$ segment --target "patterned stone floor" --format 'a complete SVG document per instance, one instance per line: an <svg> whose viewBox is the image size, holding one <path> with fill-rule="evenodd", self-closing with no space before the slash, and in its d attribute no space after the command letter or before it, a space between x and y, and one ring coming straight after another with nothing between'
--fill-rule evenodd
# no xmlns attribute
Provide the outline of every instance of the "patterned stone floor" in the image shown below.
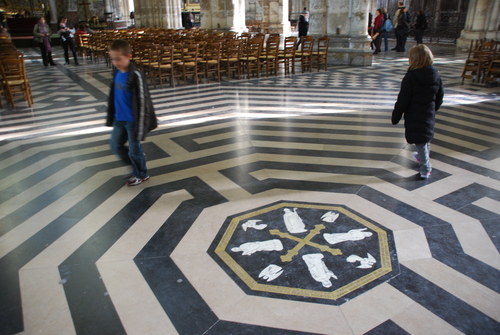
<svg viewBox="0 0 500 335"><path fill-rule="evenodd" d="M160 123L143 144L152 179L136 187L126 187L121 176L127 171L108 148L110 129L103 126L111 70L104 65L82 61L79 67L62 65L61 50L56 49L57 67L44 68L36 49L25 49L35 103L33 110L20 101L18 110L0 109L0 334L461 334L500 334L500 158L500 87L461 82L461 69L466 55L448 46L431 45L445 85L445 103L438 115L431 155L434 173L427 182L417 178L418 165L411 159L412 146L405 143L403 127L390 125L390 116L407 64L406 56L389 52L378 55L371 68L333 67L327 71L257 79L245 79L151 90Z"/></svg>

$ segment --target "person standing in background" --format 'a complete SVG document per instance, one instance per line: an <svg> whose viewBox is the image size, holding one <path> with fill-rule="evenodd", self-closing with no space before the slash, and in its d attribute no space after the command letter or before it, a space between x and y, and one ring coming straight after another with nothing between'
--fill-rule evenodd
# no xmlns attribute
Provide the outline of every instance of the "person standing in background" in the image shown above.
<svg viewBox="0 0 500 335"><path fill-rule="evenodd" d="M388 51L388 34L389 32L383 28L381 34L381 38L383 38L385 47L384 51ZM390 19L388 14L385 8L381 8L381 10L383 17L383 27L385 27L385 24L386 20Z"/></svg>
<svg viewBox="0 0 500 335"><path fill-rule="evenodd" d="M51 34L50 26L45 23L45 17L40 17L37 23L34 27L33 32L35 42L37 42L39 46L42 58L43 64L46 68L50 63L51 67L56 65L52 59L51 44L50 38Z"/></svg>
<svg viewBox="0 0 500 335"><path fill-rule="evenodd" d="M377 9L376 12L376 16L373 25L372 32L372 36L375 52L374 50L373 54L377 54L382 51L380 50L381 40L382 27L384 20L383 21L383 16L381 12L381 9Z"/></svg>
<svg viewBox="0 0 500 335"><path fill-rule="evenodd" d="M309 11L307 11L306 7L304 7L302 13L300 14L304 15L304 17L307 23L308 21L309 23Z"/></svg>
<svg viewBox="0 0 500 335"><path fill-rule="evenodd" d="M307 36L308 32L309 23L305 20L305 17L302 13L299 17L298 29L299 31L299 41L297 45L297 51L302 41L302 37Z"/></svg>
<svg viewBox="0 0 500 335"><path fill-rule="evenodd" d="M415 39L418 45L423 43L423 31L428 28L427 27L427 20L423 11L424 10L419 10L417 14L417 17L415 25Z"/></svg>
<svg viewBox="0 0 500 335"><path fill-rule="evenodd" d="M69 58L69 49L71 49L74 59L75 65L79 65L74 39L74 35L76 31L72 25L67 23L67 18L63 17L59 18L58 26L59 30L58 33L61 38L64 51L65 61L65 65L70 65Z"/></svg>

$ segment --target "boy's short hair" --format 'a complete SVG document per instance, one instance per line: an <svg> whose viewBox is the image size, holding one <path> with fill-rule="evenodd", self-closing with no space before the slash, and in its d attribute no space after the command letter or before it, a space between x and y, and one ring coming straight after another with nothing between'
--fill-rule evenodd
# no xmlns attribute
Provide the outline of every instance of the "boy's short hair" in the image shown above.
<svg viewBox="0 0 500 335"><path fill-rule="evenodd" d="M122 39L118 39L114 41L113 41L109 48L110 51L116 51L120 52L124 55L132 54L132 50L128 42Z"/></svg>
<svg viewBox="0 0 500 335"><path fill-rule="evenodd" d="M409 61L410 65L409 70L412 70L429 66L432 66L433 64L434 57L431 50L424 44L421 44L411 48L409 52Z"/></svg>

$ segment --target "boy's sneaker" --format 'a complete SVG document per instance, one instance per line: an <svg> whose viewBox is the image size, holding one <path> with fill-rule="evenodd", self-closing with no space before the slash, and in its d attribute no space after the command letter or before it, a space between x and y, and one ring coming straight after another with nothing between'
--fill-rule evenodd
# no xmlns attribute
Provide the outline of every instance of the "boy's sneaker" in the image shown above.
<svg viewBox="0 0 500 335"><path fill-rule="evenodd" d="M423 179L428 179L432 173L432 170L426 174L420 174L420 177Z"/></svg>
<svg viewBox="0 0 500 335"><path fill-rule="evenodd" d="M133 176L125 183L129 186L134 186L139 184L149 179L150 178L147 174L147 176L140 178Z"/></svg>
<svg viewBox="0 0 500 335"><path fill-rule="evenodd" d="M419 160L418 152L412 152L411 156L412 156L413 159L419 163L420 163L420 158Z"/></svg>

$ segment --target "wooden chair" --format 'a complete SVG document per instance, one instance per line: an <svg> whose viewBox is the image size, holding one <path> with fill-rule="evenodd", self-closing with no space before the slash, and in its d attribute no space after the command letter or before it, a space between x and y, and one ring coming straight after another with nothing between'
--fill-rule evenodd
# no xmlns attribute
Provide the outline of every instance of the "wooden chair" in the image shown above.
<svg viewBox="0 0 500 335"><path fill-rule="evenodd" d="M263 40L262 38L255 37L248 40L239 59L241 68L244 72L246 71L248 80L252 72L255 72L257 77L260 78L261 66L261 62L260 57L262 52Z"/></svg>
<svg viewBox="0 0 500 335"><path fill-rule="evenodd" d="M200 66L204 73L208 84L209 82L209 75L212 74L217 81L220 82L220 73L221 51L221 43L209 43L205 45L203 53L199 62Z"/></svg>
<svg viewBox="0 0 500 335"><path fill-rule="evenodd" d="M474 82L476 78L479 80L478 76L479 58L479 54L481 47L481 41L476 39L475 44L473 40L471 42L468 56L465 62L464 68L462 74L462 85L465 79L473 79Z"/></svg>
<svg viewBox="0 0 500 335"><path fill-rule="evenodd" d="M151 76L153 84L156 89L156 79L158 79L161 89L163 89L163 81L168 78L171 87L175 87L175 70L173 54L174 54L174 48L171 44L170 46L159 46L160 52L157 63L151 65Z"/></svg>
<svg viewBox="0 0 500 335"><path fill-rule="evenodd" d="M312 71L312 55L314 44L314 36L303 36L302 39L301 46L300 44L301 49L296 51L295 56L295 61L301 63L302 74L307 70Z"/></svg>
<svg viewBox="0 0 500 335"><path fill-rule="evenodd" d="M285 75L290 73L290 67L292 74L295 74L295 56L297 45L297 37L293 36L285 37L284 45L284 49L280 51L278 55L279 61L284 67L284 71Z"/></svg>
<svg viewBox="0 0 500 335"><path fill-rule="evenodd" d="M89 39L90 35L88 34L76 34L75 37L75 42L78 54L84 59L86 59L85 58L89 52Z"/></svg>
<svg viewBox="0 0 500 335"><path fill-rule="evenodd" d="M317 66L318 72L320 71L322 65L324 65L325 71L327 71L328 61L328 51L330 42L330 38L326 36L325 36L318 39L318 45L317 51L313 51L312 54L312 62L316 62Z"/></svg>
<svg viewBox="0 0 500 335"><path fill-rule="evenodd" d="M273 72L276 77L278 74L278 61L279 53L280 39L279 35L277 36L269 37L266 42L266 47L263 53L260 57L261 65L265 67L266 71L266 76L270 76L268 75Z"/></svg>
<svg viewBox="0 0 500 335"><path fill-rule="evenodd" d="M484 77L484 81L487 83L496 82L500 79L500 50L498 46L500 46L500 42L497 42L497 48L495 50Z"/></svg>
<svg viewBox="0 0 500 335"><path fill-rule="evenodd" d="M241 53L240 55L242 43L240 40L233 40L225 43L225 45L221 59L221 71L226 73L229 81L231 74L236 75L237 73L237 78L240 79L240 59Z"/></svg>
<svg viewBox="0 0 500 335"><path fill-rule="evenodd" d="M24 100L28 102L30 108L33 104L33 100L31 91L25 68L24 58L22 55L17 58L2 58L0 61L0 71L4 93L6 98L7 103L11 105L14 110L16 108L14 100L14 96L21 95Z"/></svg>
<svg viewBox="0 0 500 335"><path fill-rule="evenodd" d="M199 44L188 44L183 46L182 55L182 61L176 64L177 69L182 72L182 75L185 86L187 83L187 76L193 76L194 82L198 85L199 81L198 64L198 60Z"/></svg>

